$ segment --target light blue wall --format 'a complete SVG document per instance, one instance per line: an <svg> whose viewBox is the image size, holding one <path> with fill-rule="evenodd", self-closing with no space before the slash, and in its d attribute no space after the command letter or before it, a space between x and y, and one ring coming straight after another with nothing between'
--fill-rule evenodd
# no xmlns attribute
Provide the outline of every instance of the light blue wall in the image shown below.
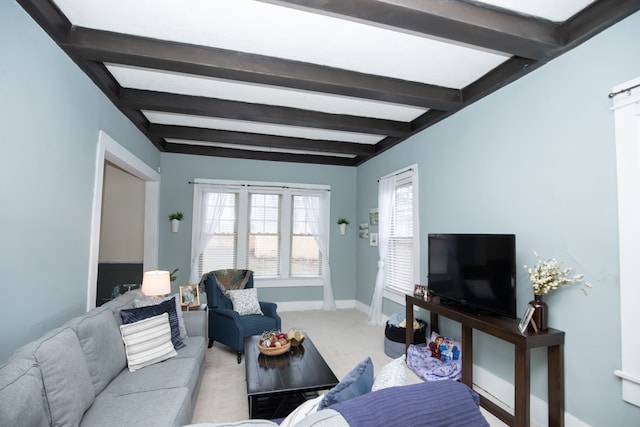
<svg viewBox="0 0 640 427"><path fill-rule="evenodd" d="M158 151L131 124L14 1L0 1L0 120L2 131L0 179L0 222L3 226L0 235L0 290L2 305L0 311L0 361L7 359L16 347L36 338L86 309L91 214L98 130L103 130L152 167L157 167L160 160Z"/></svg>
<svg viewBox="0 0 640 427"><path fill-rule="evenodd" d="M193 185L187 183L197 178L216 179L232 179L254 181L285 182L331 185L331 214L330 257L334 295L337 300L355 300L355 286L356 276L355 263L357 226L349 225L346 236L340 236L336 220L341 217L353 219L356 211L355 188L356 169L347 167L285 163L172 154L163 153L161 163L160 226L159 240L160 244L159 267L169 269L180 268L174 287L188 282L193 208ZM264 299L281 302L292 301L322 300L322 287L311 288L259 288L259 296ZM178 233L171 233L168 217L170 212L180 211L186 214Z"/></svg>
<svg viewBox="0 0 640 427"><path fill-rule="evenodd" d="M639 425L640 408L622 402L620 382L612 372L620 367L620 321L617 240L617 213L614 124L608 94L613 86L639 76L640 12L631 17L536 71L370 161L358 168L358 220L363 222L369 209L376 205L376 179L388 173L417 161L419 170L420 221L422 250L421 277L426 277L426 235L431 232L515 233L517 237L518 311L522 313L532 293L523 265L535 263L534 249L543 257L555 257L584 275L594 286L586 298L578 288L563 289L547 297L551 326L565 331L566 411L591 425ZM512 383L513 347L478 333L474 342L474 362ZM368 303L372 297L377 255L358 245L358 298ZM535 351L532 363L532 393L546 400L546 359L543 351ZM447 322L442 326L448 334L460 335L458 324ZM388 310L398 308L389 304Z"/></svg>
<svg viewBox="0 0 640 427"><path fill-rule="evenodd" d="M0 2L0 114L3 132L0 196L2 200L0 254L2 305L0 312L0 360L6 359L17 346L29 341L85 310L96 143L101 129L154 169L161 165L159 265L163 268L179 268L178 283L186 282L189 267L192 193L189 179L209 178L307 182L332 185L332 214L331 256L335 297L370 304L378 254L364 239L357 239L357 222L368 222L369 209L376 206L377 178L417 161L420 175L420 222L423 248L421 278L426 275L426 235L430 232L514 232L517 236L518 265L534 262L532 250L560 259L584 274L594 287L586 298L576 289L565 289L549 297L551 326L566 331L566 392L568 412L592 425L636 425L640 419L640 409L622 402L619 382L612 374L620 365L620 342L614 135L608 92L615 85L640 75L637 41L640 37L640 17L638 13L560 58L358 168L263 162L161 154L138 132L15 2ZM476 363L511 382L512 348L481 334L476 339ZM267 297L282 301L320 299L320 292L265 290ZM531 294L523 268L519 271L518 309L522 311ZM184 211L186 217L178 234L170 234L167 214L176 210ZM533 394L546 399L544 375L533 375ZM340 237L334 219L344 216L352 220L347 236ZM534 353L532 372L542 372L546 363L542 352ZM443 322L444 332L456 333L456 324ZM386 314L398 311L397 305L385 304Z"/></svg>

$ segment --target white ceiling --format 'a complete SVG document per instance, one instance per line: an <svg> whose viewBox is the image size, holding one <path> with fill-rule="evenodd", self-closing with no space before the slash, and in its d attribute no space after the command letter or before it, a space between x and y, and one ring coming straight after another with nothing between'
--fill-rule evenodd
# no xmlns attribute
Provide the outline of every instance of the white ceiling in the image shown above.
<svg viewBox="0 0 640 427"><path fill-rule="evenodd" d="M295 156L267 157L263 159L356 165L522 75L570 47L559 40L563 24L589 6L592 0L489 0L481 2L426 0L354 0L339 2L316 0L261 1L247 0L51 0L62 17L35 0L18 0L32 15L157 146L164 151L185 152L185 146L222 148L216 151L192 151L197 154L260 158L260 153L312 154L309 159ZM588 24L599 30L633 11L633 6L619 10L597 5L612 16L599 20L587 14ZM184 135L194 135L192 128L231 132L234 142L213 136L195 139L175 137L179 126ZM201 55L188 53L201 47L223 49L239 60L223 72L211 71L222 60L219 51L203 49ZM519 45L547 50L530 59L498 47ZM128 46L139 41L133 35L165 42L157 49ZM423 21L440 12L453 23L429 20L435 30L420 28ZM82 29L90 29L106 40L102 46L81 40L91 34ZM188 67L172 65L162 70L158 60L189 62ZM288 65L296 77L304 74L309 83L289 82ZM454 40L446 34L450 25L460 28L461 35ZM245 59L256 65L247 78L242 67ZM378 12L386 7L407 19L398 23L392 13ZM128 36L112 43L107 32ZM296 140L270 139L268 135L289 137ZM361 75L364 89L353 86ZM334 73L329 92L322 92ZM248 142L259 136L263 139L257 145ZM67 19L70 26L59 25L57 21ZM407 93L397 98L397 88ZM129 59L140 54L147 59ZM432 104L424 99L431 97L437 100ZM585 30L583 38L594 35ZM104 64L103 72L94 64ZM414 92L419 99L409 101Z"/></svg>

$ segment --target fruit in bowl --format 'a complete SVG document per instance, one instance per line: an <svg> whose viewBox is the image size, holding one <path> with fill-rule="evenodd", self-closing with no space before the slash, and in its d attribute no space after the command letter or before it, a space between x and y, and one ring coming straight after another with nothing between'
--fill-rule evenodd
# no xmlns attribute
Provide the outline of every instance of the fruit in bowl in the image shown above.
<svg viewBox="0 0 640 427"><path fill-rule="evenodd" d="M291 344L292 345L296 346L301 345L305 338L304 332L301 330L297 328L291 328L287 333L287 337Z"/></svg>
<svg viewBox="0 0 640 427"><path fill-rule="evenodd" d="M286 335L280 331L265 331L261 336L258 342L258 347L261 353L268 355L277 355L285 353L289 349L291 345Z"/></svg>

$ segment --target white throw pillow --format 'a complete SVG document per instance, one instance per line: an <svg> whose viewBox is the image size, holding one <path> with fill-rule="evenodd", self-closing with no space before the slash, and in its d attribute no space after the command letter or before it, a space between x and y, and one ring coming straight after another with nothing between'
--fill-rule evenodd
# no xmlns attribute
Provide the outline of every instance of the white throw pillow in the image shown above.
<svg viewBox="0 0 640 427"><path fill-rule="evenodd" d="M291 427L301 421L306 417L311 414L317 412L320 403L324 397L324 395L321 395L316 398L311 399L306 401L301 404L293 411L280 423L280 427Z"/></svg>
<svg viewBox="0 0 640 427"><path fill-rule="evenodd" d="M237 290L230 290L228 293L233 305L233 310L238 312L239 316L256 314L259 315L263 315L259 303L257 295L257 291L254 287L249 289Z"/></svg>
<svg viewBox="0 0 640 427"><path fill-rule="evenodd" d="M178 293L166 297L162 297L156 298L148 297L141 299L136 299L132 302L135 308L145 307L159 304L172 298L175 298L176 307L176 311L178 316L178 325L180 333L180 338L183 340L187 338L187 333L185 324L183 316L182 308L180 302L179 294Z"/></svg>
<svg viewBox="0 0 640 427"><path fill-rule="evenodd" d="M381 368L380 372L375 376L372 391L374 391L389 387L406 385L406 370L405 355L403 355L398 358L393 360Z"/></svg>
<svg viewBox="0 0 640 427"><path fill-rule="evenodd" d="M171 330L167 313L163 313L134 323L121 325L120 328L127 358L129 371L134 372L139 369L168 359L177 355L171 340Z"/></svg>

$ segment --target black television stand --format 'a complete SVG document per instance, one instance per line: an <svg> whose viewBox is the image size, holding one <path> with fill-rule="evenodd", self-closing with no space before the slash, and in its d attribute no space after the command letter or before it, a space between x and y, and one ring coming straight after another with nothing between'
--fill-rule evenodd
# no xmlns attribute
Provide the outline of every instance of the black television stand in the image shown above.
<svg viewBox="0 0 640 427"><path fill-rule="evenodd" d="M513 344L515 349L514 378L514 406L512 414L484 396L480 394L480 402L483 407L510 426L530 427L530 349L540 347L547 347L548 403L548 425L554 427L564 425L564 332L550 328L545 331L520 333L518 329L519 320L492 316L472 315L462 310L443 304L436 298L426 300L406 295L406 325L412 325L414 317L414 305L430 311L430 321L431 331L439 329L438 317L442 316L460 323L462 328L462 382L472 388L473 384L473 329L478 330ZM407 328L406 349L413 341L412 328Z"/></svg>

